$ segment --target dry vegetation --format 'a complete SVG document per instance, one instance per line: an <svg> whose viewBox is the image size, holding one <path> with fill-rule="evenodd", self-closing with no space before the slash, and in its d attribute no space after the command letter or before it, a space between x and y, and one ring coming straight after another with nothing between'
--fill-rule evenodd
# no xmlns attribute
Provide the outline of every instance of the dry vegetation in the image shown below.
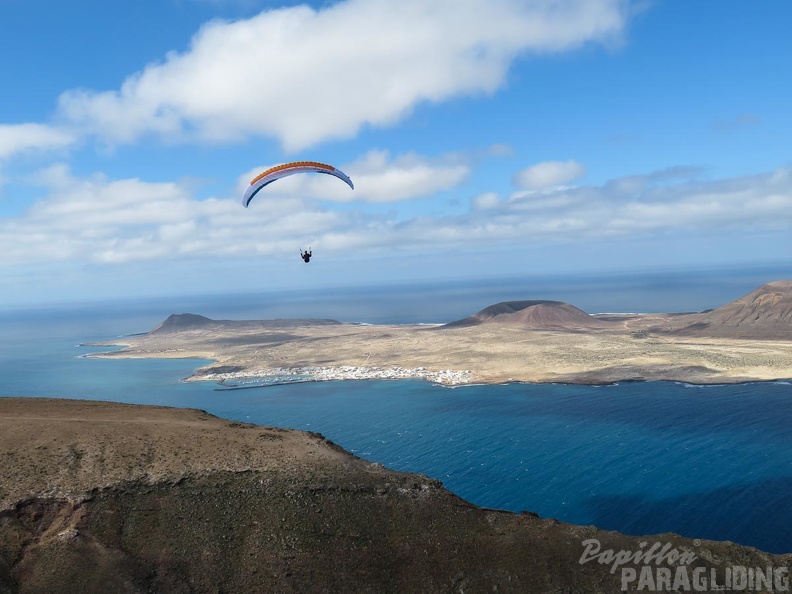
<svg viewBox="0 0 792 594"><path fill-rule="evenodd" d="M165 482L177 480L187 475L218 471L240 472L255 469L266 471L285 468L310 474L309 464L324 468L348 462L348 456L308 434L226 421L200 411L151 406L140 406L84 401L0 398L0 510L8 508L18 501L31 496L70 497L84 495L86 484L91 488L111 486L125 481Z"/></svg>

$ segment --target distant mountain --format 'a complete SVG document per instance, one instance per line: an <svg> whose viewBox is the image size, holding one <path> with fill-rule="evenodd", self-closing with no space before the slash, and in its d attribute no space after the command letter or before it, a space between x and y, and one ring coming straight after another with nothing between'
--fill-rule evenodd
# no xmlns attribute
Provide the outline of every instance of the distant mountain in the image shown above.
<svg viewBox="0 0 792 594"><path fill-rule="evenodd" d="M544 300L526 300L502 302L492 305L466 318L446 324L445 327L456 327L473 326L483 324L505 324L518 326L526 328L558 330L572 330L602 328L608 328L612 326L610 322L597 319L576 307L560 301Z"/></svg>
<svg viewBox="0 0 792 594"><path fill-rule="evenodd" d="M284 329L295 328L302 326L336 325L341 323L330 319L285 319L263 320L216 320L197 314L183 313L181 314L172 314L165 320L152 329L148 334L155 334L194 330L217 330L231 328L241 331Z"/></svg>
<svg viewBox="0 0 792 594"><path fill-rule="evenodd" d="M775 281L761 286L756 290L740 298L707 313L707 318L713 323L734 326L757 325L785 325L792 326L792 281Z"/></svg>
<svg viewBox="0 0 792 594"><path fill-rule="evenodd" d="M763 285L754 291L720 307L697 315L694 323L677 330L675 334L758 339L792 339L792 281L775 281Z"/></svg>
<svg viewBox="0 0 792 594"><path fill-rule="evenodd" d="M214 321L204 316L190 313L184 313L182 314L172 314L165 320L150 331L150 333L167 332L177 331L191 329L201 328L215 323Z"/></svg>

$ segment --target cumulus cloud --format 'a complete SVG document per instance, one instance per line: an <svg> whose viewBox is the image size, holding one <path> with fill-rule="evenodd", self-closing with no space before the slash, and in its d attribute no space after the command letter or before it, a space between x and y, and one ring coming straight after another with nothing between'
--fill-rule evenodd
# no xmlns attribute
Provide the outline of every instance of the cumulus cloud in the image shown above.
<svg viewBox="0 0 792 594"><path fill-rule="evenodd" d="M25 124L0 125L0 159L7 158L16 153L25 151L61 148L71 145L76 141L76 137L71 133L64 130L46 125L33 123L23 123Z"/></svg>
<svg viewBox="0 0 792 594"><path fill-rule="evenodd" d="M293 245L314 237L330 246L356 245L362 241L374 241L391 223L378 217L368 215L363 207L342 212L333 212L332 202L349 201L352 193L359 202L387 202L417 198L453 187L468 175L470 169L459 157L451 156L431 159L413 153L393 156L384 151L372 151L346 166L357 183L355 193L331 176L313 175L292 176L267 187L267 196L255 200L247 210L241 207L239 196L201 200L194 199L192 181L170 182L149 182L135 178L114 180L100 174L85 178L75 177L65 165L52 166L30 177L31 182L43 188L46 197L30 206L24 215L0 221L0 247L6 264L68 260L110 263L177 258L186 256L223 257L251 254L270 254L293 250ZM256 169L240 179L240 186L261 170Z"/></svg>
<svg viewBox="0 0 792 594"><path fill-rule="evenodd" d="M673 235L684 244L686 238L695 239L703 235L729 235L737 241L751 233L792 233L792 169L786 168L758 175L710 181L697 180L697 168L686 167L615 179L602 185L552 189L539 193L524 194L518 199L504 201L489 192L471 200L471 213L456 216L416 218L382 227L376 238L371 237L372 245L395 243L412 246L415 250L443 247L457 249L479 244L492 247L497 245L579 243Z"/></svg>
<svg viewBox="0 0 792 594"><path fill-rule="evenodd" d="M127 78L118 91L75 90L63 94L59 101L59 117L86 132L96 134L110 142L129 142L146 133L172 138L195 137L209 141L227 141L256 135L276 137L291 152L328 139L352 137L365 125L384 126L395 123L421 102L440 102L465 95L492 93L502 86L511 63L523 54L569 51L589 42L611 43L622 35L629 12L625 0L434 0L400 0L397 9L391 0L347 0L316 10L304 5L265 11L249 19L209 22L195 36L188 51L168 54L164 59Z"/></svg>
<svg viewBox="0 0 792 594"><path fill-rule="evenodd" d="M518 187L527 190L538 190L567 183L578 179L584 176L587 170L584 165L573 160L565 161L548 161L529 166L516 173L512 182Z"/></svg>
<svg viewBox="0 0 792 594"><path fill-rule="evenodd" d="M435 159L428 159L413 153L398 156L392 159L387 151L370 151L359 160L349 165L350 176L352 175L362 200L372 202L391 202L425 197L454 187L461 183L469 174L469 166L460 158L453 156Z"/></svg>
<svg viewBox="0 0 792 594"><path fill-rule="evenodd" d="M100 175L87 179L74 178L65 166L57 165L41 172L36 178L38 184L44 186L49 198L33 204L23 216L6 220L0 227L0 247L6 255L9 262L78 260L95 261L120 261L166 257L184 250L181 246L156 241L157 229L182 223L197 215L199 219L218 211L217 201L196 202L190 199L186 185L175 183L152 183L134 179L110 180Z"/></svg>
<svg viewBox="0 0 792 594"><path fill-rule="evenodd" d="M533 221L533 232L541 234L546 230L564 240L613 237L628 237L651 233L679 232L683 233L776 230L789 229L792 225L789 214L792 210L792 169L785 168L759 175L711 181L698 180L699 169L690 167L680 167L642 175L627 176L611 180L601 186L585 186L525 195L509 202L497 215L502 221L523 213Z"/></svg>
<svg viewBox="0 0 792 594"><path fill-rule="evenodd" d="M0 248L5 266L40 262L97 262L113 264L137 261L162 261L193 257L222 259L291 253L307 242L325 252L388 249L397 244L402 252L442 248L465 249L479 244L488 246L569 243L668 236L683 238L720 233L738 238L745 233L792 233L792 168L757 175L717 180L703 180L689 167L614 179L605 184L553 189L506 200L491 192L473 197L470 212L458 214L408 216L356 204L336 211L329 201L282 195L244 210L237 196L196 200L188 182L149 182L137 179L114 180L101 175L77 178L64 166L55 166L35 176L47 195L23 214L0 222ZM391 158L379 153L364 156L359 162L381 173L381 180L395 179L393 195L402 195L399 170L406 163L426 161L413 155ZM389 176L386 164L396 173Z"/></svg>

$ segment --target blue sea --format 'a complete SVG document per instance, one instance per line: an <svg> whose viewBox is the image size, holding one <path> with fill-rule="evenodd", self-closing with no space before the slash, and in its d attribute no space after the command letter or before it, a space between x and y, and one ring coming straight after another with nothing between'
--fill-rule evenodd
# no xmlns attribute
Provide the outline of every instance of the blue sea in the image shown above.
<svg viewBox="0 0 792 594"><path fill-rule="evenodd" d="M729 540L780 554L792 550L792 381L698 387L674 382L623 383L609 386L529 385L442 387L418 381L313 382L239 390L219 390L214 383L182 383L204 360L107 360L82 357L100 349L78 345L149 330L172 313L197 313L218 319L314 317L373 323L448 322L502 300L544 298L563 300L589 311L693 311L723 304L781 276L762 279L757 271L717 276L634 276L619 278L505 280L474 288L467 284L339 290L318 295L291 293L198 296L105 303L58 304L0 310L0 396L77 398L197 408L231 420L317 431L355 454L394 469L429 475L463 498L484 507L533 512L577 524L590 524L635 535L674 532L693 538Z"/></svg>

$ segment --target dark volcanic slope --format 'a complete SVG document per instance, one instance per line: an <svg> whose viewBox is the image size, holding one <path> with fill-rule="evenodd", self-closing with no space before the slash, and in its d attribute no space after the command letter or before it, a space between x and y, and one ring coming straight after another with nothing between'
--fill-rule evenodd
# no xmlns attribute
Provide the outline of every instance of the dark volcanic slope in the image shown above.
<svg viewBox="0 0 792 594"><path fill-rule="evenodd" d="M775 281L761 286L756 290L740 298L711 311L698 315L694 323L681 329L677 333L687 335L699 335L754 339L792 339L792 281Z"/></svg>
<svg viewBox="0 0 792 594"><path fill-rule="evenodd" d="M697 314L690 313L675 314L591 315L567 303L547 300L534 300L502 302L488 307L466 318L449 323L440 328L474 326L485 324L511 325L527 329L572 331L606 329L618 330L623 329L649 331L662 334L724 338L772 340L792 340L792 281L776 281L765 284L749 294L713 310Z"/></svg>
<svg viewBox="0 0 792 594"><path fill-rule="evenodd" d="M149 332L152 333L160 333L202 328L213 325L214 321L204 316L195 314L185 313L183 314L173 314Z"/></svg>
<svg viewBox="0 0 792 594"><path fill-rule="evenodd" d="M262 592L441 592L600 593L621 591L621 573L594 560L581 564L582 540L598 539L603 549L640 551L640 542L658 542L697 556L687 569L731 566L786 567L792 556L774 556L729 543L700 542L671 535L638 538L539 518L478 508L456 497L428 477L393 472L350 455L318 435L230 422L196 411L82 401L0 398L0 589L1 593Z"/></svg>
<svg viewBox="0 0 792 594"><path fill-rule="evenodd" d="M449 323L445 327L472 326L482 324L507 324L536 329L567 330L602 328L610 327L611 323L605 320L600 320L569 304L557 301L545 300L527 300L503 302L490 306L467 318Z"/></svg>
<svg viewBox="0 0 792 594"><path fill-rule="evenodd" d="M303 325L322 325L341 324L337 321L328 319L286 319L264 320L214 320L201 315L186 313L173 314L150 331L149 334L160 334L176 332L212 330L235 328L248 330L257 328L266 329L277 329L297 327Z"/></svg>

